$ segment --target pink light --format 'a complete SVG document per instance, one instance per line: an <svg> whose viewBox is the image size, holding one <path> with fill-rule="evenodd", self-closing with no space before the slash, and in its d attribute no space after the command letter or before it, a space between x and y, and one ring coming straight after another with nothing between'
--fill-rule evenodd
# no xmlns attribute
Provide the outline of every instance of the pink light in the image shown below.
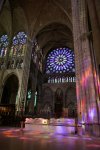
<svg viewBox="0 0 100 150"><path fill-rule="evenodd" d="M89 68L85 71L85 75L86 79L90 76L91 71L90 70L92 69Z"/></svg>
<svg viewBox="0 0 100 150"><path fill-rule="evenodd" d="M87 147L98 147L99 149L100 145L96 144L88 144Z"/></svg>
<svg viewBox="0 0 100 150"><path fill-rule="evenodd" d="M83 76L82 75L81 84L82 85L84 86L85 82L85 77Z"/></svg>
<svg viewBox="0 0 100 150"><path fill-rule="evenodd" d="M90 115L89 115L92 121L93 121L94 115L94 110L93 108L90 112Z"/></svg>

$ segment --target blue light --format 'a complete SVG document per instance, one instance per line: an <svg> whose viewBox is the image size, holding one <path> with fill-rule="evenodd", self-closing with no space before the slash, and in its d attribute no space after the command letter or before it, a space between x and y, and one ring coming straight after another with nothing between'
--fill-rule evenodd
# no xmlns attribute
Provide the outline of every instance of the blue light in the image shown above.
<svg viewBox="0 0 100 150"><path fill-rule="evenodd" d="M51 52L48 54L47 59L46 69L46 73L48 73L48 69L51 74L53 72L54 73L73 72L74 67L75 69L74 58L74 52L68 48L60 48L58 49L59 48L55 49Z"/></svg>
<svg viewBox="0 0 100 150"><path fill-rule="evenodd" d="M25 47L27 40L27 35L23 32L19 32L15 37L14 35L12 42L12 46L10 54L12 56L13 55L17 55L15 54L19 55L23 55L25 51Z"/></svg>
<svg viewBox="0 0 100 150"><path fill-rule="evenodd" d="M8 46L9 42L8 37L7 35L2 35L0 38L0 57L2 57L6 56L7 50L8 50Z"/></svg>

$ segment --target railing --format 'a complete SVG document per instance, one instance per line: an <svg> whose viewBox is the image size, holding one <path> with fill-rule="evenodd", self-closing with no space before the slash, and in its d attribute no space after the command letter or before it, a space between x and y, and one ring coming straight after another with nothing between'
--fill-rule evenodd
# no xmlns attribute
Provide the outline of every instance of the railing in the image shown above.
<svg viewBox="0 0 100 150"><path fill-rule="evenodd" d="M75 82L76 78L75 80L75 77L51 77L53 78L49 77L48 79L48 83L60 83L71 82Z"/></svg>
<svg viewBox="0 0 100 150"><path fill-rule="evenodd" d="M76 79L75 74L66 74L62 76L56 75L45 75L44 79L44 83L63 83L76 82Z"/></svg>

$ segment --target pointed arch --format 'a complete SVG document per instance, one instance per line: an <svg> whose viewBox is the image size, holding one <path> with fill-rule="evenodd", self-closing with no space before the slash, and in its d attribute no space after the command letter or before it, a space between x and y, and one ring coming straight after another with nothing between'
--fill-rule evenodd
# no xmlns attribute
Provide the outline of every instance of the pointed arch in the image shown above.
<svg viewBox="0 0 100 150"><path fill-rule="evenodd" d="M19 86L19 82L18 78L15 74L12 74L8 75L4 81L4 86L2 95L1 102L3 104L15 104L16 103L16 99Z"/></svg>
<svg viewBox="0 0 100 150"><path fill-rule="evenodd" d="M53 100L53 92L51 88L50 87L46 87L45 89L44 87L43 94L43 102L50 101L52 102Z"/></svg>
<svg viewBox="0 0 100 150"><path fill-rule="evenodd" d="M58 118L62 116L63 110L63 92L61 88L57 88L57 89L55 93L55 116Z"/></svg>
<svg viewBox="0 0 100 150"><path fill-rule="evenodd" d="M55 93L55 100L56 102L62 100L63 103L63 92L61 88L57 88L57 89Z"/></svg>
<svg viewBox="0 0 100 150"><path fill-rule="evenodd" d="M25 53L27 40L27 36L25 32L21 31L22 32L19 32L13 37L11 51L10 52L10 56L23 56Z"/></svg>
<svg viewBox="0 0 100 150"><path fill-rule="evenodd" d="M68 117L72 117L70 118L75 117L77 116L77 103L76 92L76 88L71 86L70 86L66 89L65 96L65 106L68 110Z"/></svg>

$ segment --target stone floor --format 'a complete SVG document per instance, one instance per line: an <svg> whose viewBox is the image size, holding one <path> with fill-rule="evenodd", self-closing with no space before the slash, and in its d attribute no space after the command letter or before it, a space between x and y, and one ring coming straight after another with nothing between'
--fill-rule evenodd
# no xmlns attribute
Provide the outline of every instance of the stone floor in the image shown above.
<svg viewBox="0 0 100 150"><path fill-rule="evenodd" d="M22 130L18 128L13 128L1 127L0 130L0 150L100 150L100 138L98 138L87 136L80 136L72 134L67 134L65 131L65 127L63 126L53 126L51 127L47 125L34 125L30 127L30 126L27 127Z"/></svg>

